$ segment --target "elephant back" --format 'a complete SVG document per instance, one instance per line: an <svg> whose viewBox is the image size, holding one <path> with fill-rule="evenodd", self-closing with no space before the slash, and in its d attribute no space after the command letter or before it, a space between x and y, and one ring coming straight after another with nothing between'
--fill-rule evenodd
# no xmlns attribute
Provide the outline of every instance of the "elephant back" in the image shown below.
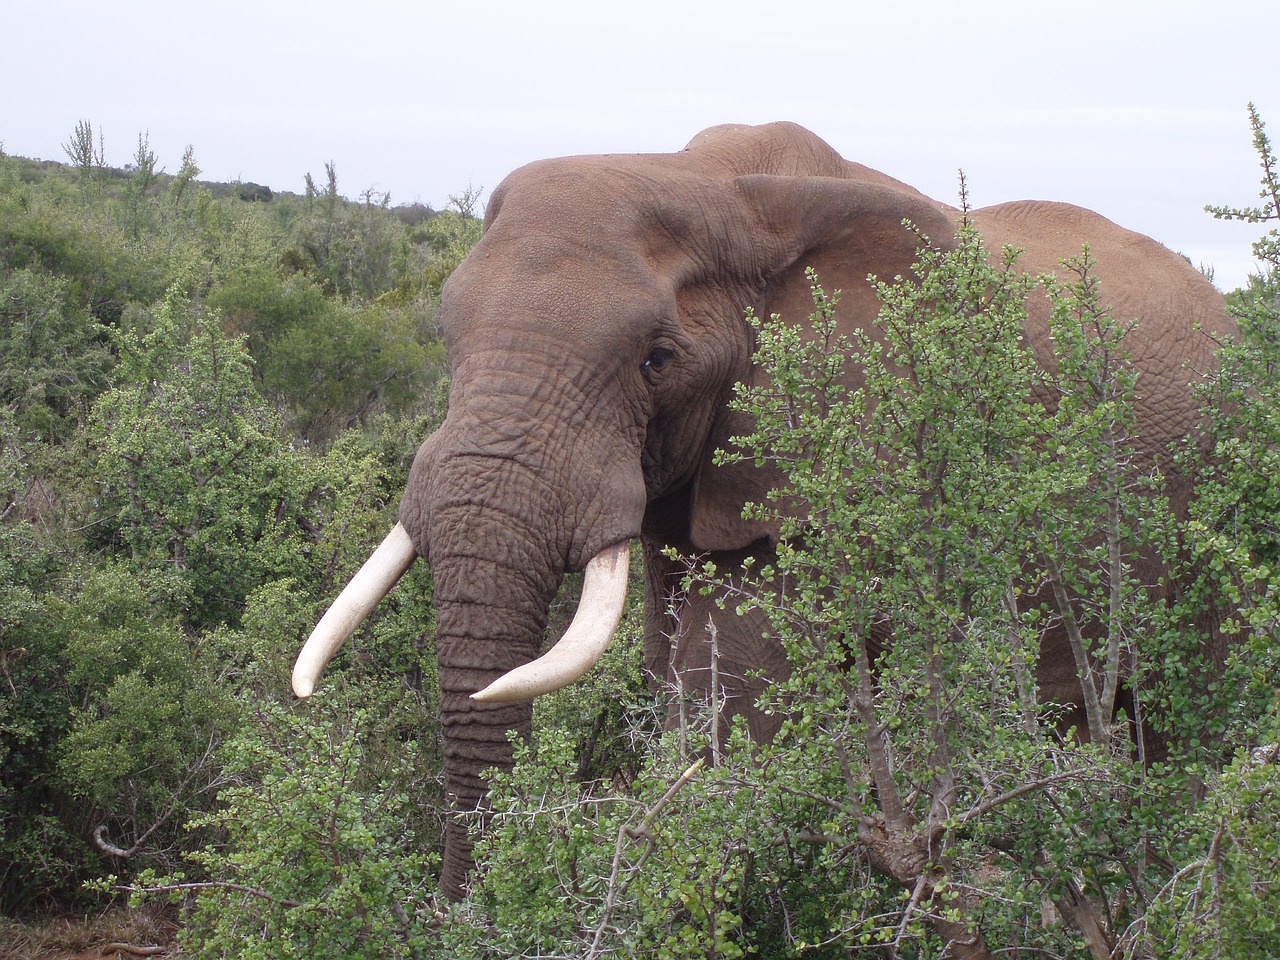
<svg viewBox="0 0 1280 960"><path fill-rule="evenodd" d="M714 179L731 179L742 176L765 175L784 177L818 177L860 181L894 188L920 198L926 197L914 187L862 164L846 160L825 141L803 127L791 122L776 122L756 126L725 124L708 128L694 137L679 156L694 159L706 175Z"/></svg>

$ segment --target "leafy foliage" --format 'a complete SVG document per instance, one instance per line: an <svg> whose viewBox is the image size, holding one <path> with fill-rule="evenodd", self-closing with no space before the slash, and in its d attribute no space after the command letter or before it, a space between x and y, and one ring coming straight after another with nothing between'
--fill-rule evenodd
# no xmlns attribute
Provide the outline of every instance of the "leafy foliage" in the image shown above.
<svg viewBox="0 0 1280 960"><path fill-rule="evenodd" d="M1228 301L1241 329L1237 340L1221 345L1219 374L1204 390L1209 456L1186 456L1201 471L1198 491L1184 535L1196 564L1184 604L1216 605L1228 612L1223 628L1232 643L1222 668L1211 673L1209 682L1190 686L1194 708L1216 718L1216 747L1235 754L1219 764L1199 754L1206 786L1203 800L1183 820L1182 845L1169 857L1178 867L1164 882L1142 922L1131 929L1126 955L1214 959L1280 954L1280 929L1275 925L1278 865L1275 833L1264 824L1274 821L1277 792L1277 743L1280 739L1280 701L1276 688L1280 583L1277 579L1276 472L1280 435L1276 389L1280 339L1280 233L1274 226L1253 247L1261 268L1244 289L1233 292ZM1208 206L1218 218L1255 223L1280 221L1280 168L1260 114L1249 104L1254 146L1263 172L1259 207Z"/></svg>
<svg viewBox="0 0 1280 960"><path fill-rule="evenodd" d="M212 316L188 309L184 295L175 286L151 319L145 335L126 329L116 337L120 360L116 374L119 384L96 404L86 437L97 454L96 483L110 519L98 531L119 538L131 559L143 566L175 570L191 604L189 614L195 626L210 625L230 616L226 601L246 595L253 585L228 579L257 557L266 569L255 579L271 575L271 544L288 538L292 531L276 518L288 500L280 486L291 474L275 440L276 424L252 384L248 357L242 346L225 338Z"/></svg>
<svg viewBox="0 0 1280 960"><path fill-rule="evenodd" d="M689 584L768 613L794 665L764 705L786 719L772 744L749 743L715 701L667 713L640 680L638 597L601 672L537 706L534 741L518 745L515 771L497 776L473 894L446 914L432 899L442 807L433 657L419 642L433 630L429 576L417 568L346 648L317 699L298 705L287 696L288 663L318 611L385 533L414 448L441 418L445 382L436 313L444 280L479 237L475 190L455 198L452 211L396 207L371 190L353 204L339 196L335 169L303 198L257 186L202 184L193 148L170 176L140 135L130 171L107 168L103 133L84 120L67 143L75 170L0 156L0 756L0 910L11 913L102 902L122 890L184 904L183 951L200 958L313 955L434 957L983 955L1237 957L1280 954L1276 909L1276 627L1277 269L1275 230L1255 250L1265 270L1229 299L1242 324L1204 398L1210 425L1182 459L1201 479L1189 523L1175 530L1153 465L1133 460L1129 323L1103 311L1087 250L1051 281L1018 273L1016 251L990 252L967 224L947 249L922 242L916 275L875 286L885 310L873 332L842 342L831 321L839 294L815 285L812 318L752 318L775 388L739 395L759 426L734 454L773 461L786 483L755 511L787 517L777 560L734 582L689 557ZM1038 701L1032 664L1048 629L1071 649L1085 705L1067 716ZM1047 377L1021 343L1025 302L1047 295L1059 366ZM1264 176L1260 206L1212 208L1227 219L1274 221L1280 185L1261 119L1250 109ZM1155 609L1138 585L1153 568L1178 579L1177 604ZM1137 709L1160 742L1135 739L1115 708Z"/></svg>
<svg viewBox="0 0 1280 960"><path fill-rule="evenodd" d="M63 279L22 267L0 279L0 403L12 408L15 419L13 427L21 436L41 442L66 441L76 421L84 416L88 405L105 386L110 360L106 328L87 315L83 306L67 302Z"/></svg>
<svg viewBox="0 0 1280 960"><path fill-rule="evenodd" d="M194 893L194 908L181 939L192 957L309 957L319 942L347 957L419 957L429 934L432 860L412 828L422 772L414 768L415 744L401 740L402 750L394 753L370 748L390 736L400 739L419 727L411 702L386 702L386 693L368 687L318 699L311 716L269 703L251 708L248 722L226 746L225 778L216 810L196 817L189 826L218 838L187 857L217 880L186 882L182 876L142 875L149 893Z"/></svg>
<svg viewBox="0 0 1280 960"><path fill-rule="evenodd" d="M1074 290L1052 286L1057 376L1047 376L1021 341L1033 279L1015 272L1016 250L991 258L967 221L962 221L953 250L923 246L913 280L876 286L883 306L876 330L845 340L834 332L834 300L815 284L812 329L760 323L757 361L772 373L773 386L744 394L740 404L757 416L757 433L740 441L748 456L773 460L787 480L773 500L798 507L797 516L783 515L777 562L751 578L740 603L763 608L786 647L795 672L778 689L778 707L789 715L777 744L788 770L839 769L844 776L797 792L822 796L836 811L822 829L860 850L874 872L859 897L826 905L829 943L884 944L895 950L935 940L961 956L986 956L992 931L1032 931L1041 900L1057 901L1068 922L1017 938L1042 949L1071 950L1073 942L1112 940L1096 902L1116 896L1114 862L1142 861L1133 829L1109 813L1114 800L1129 789L1125 744L1113 753L1111 719L1119 680L1119 653L1099 658L1074 636L1080 685L1101 702L1088 711L1095 746L1079 746L1042 723L1031 666L1047 631L1097 605L1107 619L1126 617L1108 576L1124 574L1117 563L1090 582L1069 582L1064 571L1096 569L1085 538L1067 531L1098 528L1096 514L1141 512L1126 505L1125 451L1108 440L1126 420L1132 380L1100 360L1122 356L1122 332L1097 311L1085 257L1071 265L1081 280ZM1103 544L1109 553L1136 551L1131 532L1116 524ZM1055 395L1051 408L1032 398ZM1100 503L1081 494L1100 489Z"/></svg>
<svg viewBox="0 0 1280 960"><path fill-rule="evenodd" d="M316 226L305 199L283 192L203 183L193 148L168 175L142 133L128 170L107 167L108 137L84 120L67 140L76 169L0 155L0 566L0 911L20 913L87 902L80 882L108 870L127 879L147 868L169 872L220 828L183 826L212 811L227 780L225 746L251 724L244 697L259 707L287 697L287 669L322 597L334 594L387 529L413 450L441 415L443 356L431 301L427 280L409 275L435 260L384 202L353 204L335 193L324 214L336 224L327 270L298 271L280 252L297 248ZM430 702L434 667L416 641L431 628L431 605L392 602L349 650L337 673L402 677L415 703ZM371 755L401 752L398 729L390 743L366 743ZM413 575L417 591L430 595L424 574ZM391 738L390 728L374 716L370 726ZM435 722L421 719L426 744Z"/></svg>

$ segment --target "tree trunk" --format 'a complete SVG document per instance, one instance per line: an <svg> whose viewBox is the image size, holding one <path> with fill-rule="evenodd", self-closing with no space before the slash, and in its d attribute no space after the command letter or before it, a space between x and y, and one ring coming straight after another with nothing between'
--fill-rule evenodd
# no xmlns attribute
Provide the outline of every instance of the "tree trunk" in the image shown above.
<svg viewBox="0 0 1280 960"><path fill-rule="evenodd" d="M887 829L882 818L878 816L865 819L859 830L859 839L873 868L888 876L912 892L912 903L924 905L924 914L946 945L942 957L963 960L990 960L993 956L982 934L975 898L964 890L951 889L947 900L943 903L938 889L947 879L945 865L931 861L937 854L930 854L930 842L918 825L898 830ZM958 914L960 919L952 919L949 914Z"/></svg>

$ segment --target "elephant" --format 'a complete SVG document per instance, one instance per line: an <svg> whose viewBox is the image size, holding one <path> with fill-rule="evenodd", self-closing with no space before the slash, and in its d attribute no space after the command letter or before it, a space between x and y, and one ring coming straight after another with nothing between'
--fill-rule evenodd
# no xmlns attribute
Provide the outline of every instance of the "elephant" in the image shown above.
<svg viewBox="0 0 1280 960"><path fill-rule="evenodd" d="M486 769L512 766L510 731L529 734L533 697L571 683L595 664L620 619L633 540L639 540L645 567L645 666L655 684L681 677L686 692L708 689L707 617L716 621L720 678L740 678L727 692L729 709L746 716L753 736L768 738L777 721L752 709L765 681L787 670L784 653L759 616L718 609L714 598L681 591L682 568L663 551L703 554L725 572L773 552L779 531L767 521L743 519L744 504L760 501L779 478L753 462L725 464L712 455L750 427L728 404L735 384L759 381L745 310L804 321L812 306L805 268L844 293L838 307L841 329L870 326L880 306L868 278L906 275L918 254L918 238L903 221L943 244L955 235L959 211L891 177L843 158L818 136L793 123L712 126L676 153L571 157L534 162L511 173L491 195L481 241L446 282L440 308L451 378L447 418L417 452L393 531L325 614L299 656L292 679L297 696L310 695L324 666L418 556L428 560L434 581L446 793L455 812L483 810ZM1190 383L1213 368L1215 342L1234 330L1219 293L1183 257L1088 210L1060 202L1018 201L970 211L991 248L1011 243L1023 251L1018 266L1030 272L1052 271L1089 244L1107 305L1115 317L1140 319L1130 343L1137 380L1137 456L1164 470L1175 510L1185 511L1190 488L1167 449L1192 431L1200 417ZM566 572L586 571L579 611L563 638L539 658L550 603ZM448 824L440 889L451 899L464 896L473 859L465 824ZM1046 647L1038 669L1041 695L1063 702L1079 698L1071 653ZM1047 304L1028 298L1027 342L1039 359L1047 356Z"/></svg>

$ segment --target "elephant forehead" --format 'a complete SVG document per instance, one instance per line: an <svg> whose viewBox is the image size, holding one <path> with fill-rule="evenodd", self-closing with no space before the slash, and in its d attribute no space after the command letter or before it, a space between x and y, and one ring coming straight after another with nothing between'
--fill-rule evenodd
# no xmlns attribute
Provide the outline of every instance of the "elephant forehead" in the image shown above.
<svg viewBox="0 0 1280 960"><path fill-rule="evenodd" d="M503 331L532 334L540 333L587 342L615 343L619 335L647 336L663 316L674 313L675 291L647 270L642 258L629 256L626 251L593 250L554 238L532 236L489 247L459 268L445 290L441 319L448 342L461 342L478 337L484 342Z"/></svg>

